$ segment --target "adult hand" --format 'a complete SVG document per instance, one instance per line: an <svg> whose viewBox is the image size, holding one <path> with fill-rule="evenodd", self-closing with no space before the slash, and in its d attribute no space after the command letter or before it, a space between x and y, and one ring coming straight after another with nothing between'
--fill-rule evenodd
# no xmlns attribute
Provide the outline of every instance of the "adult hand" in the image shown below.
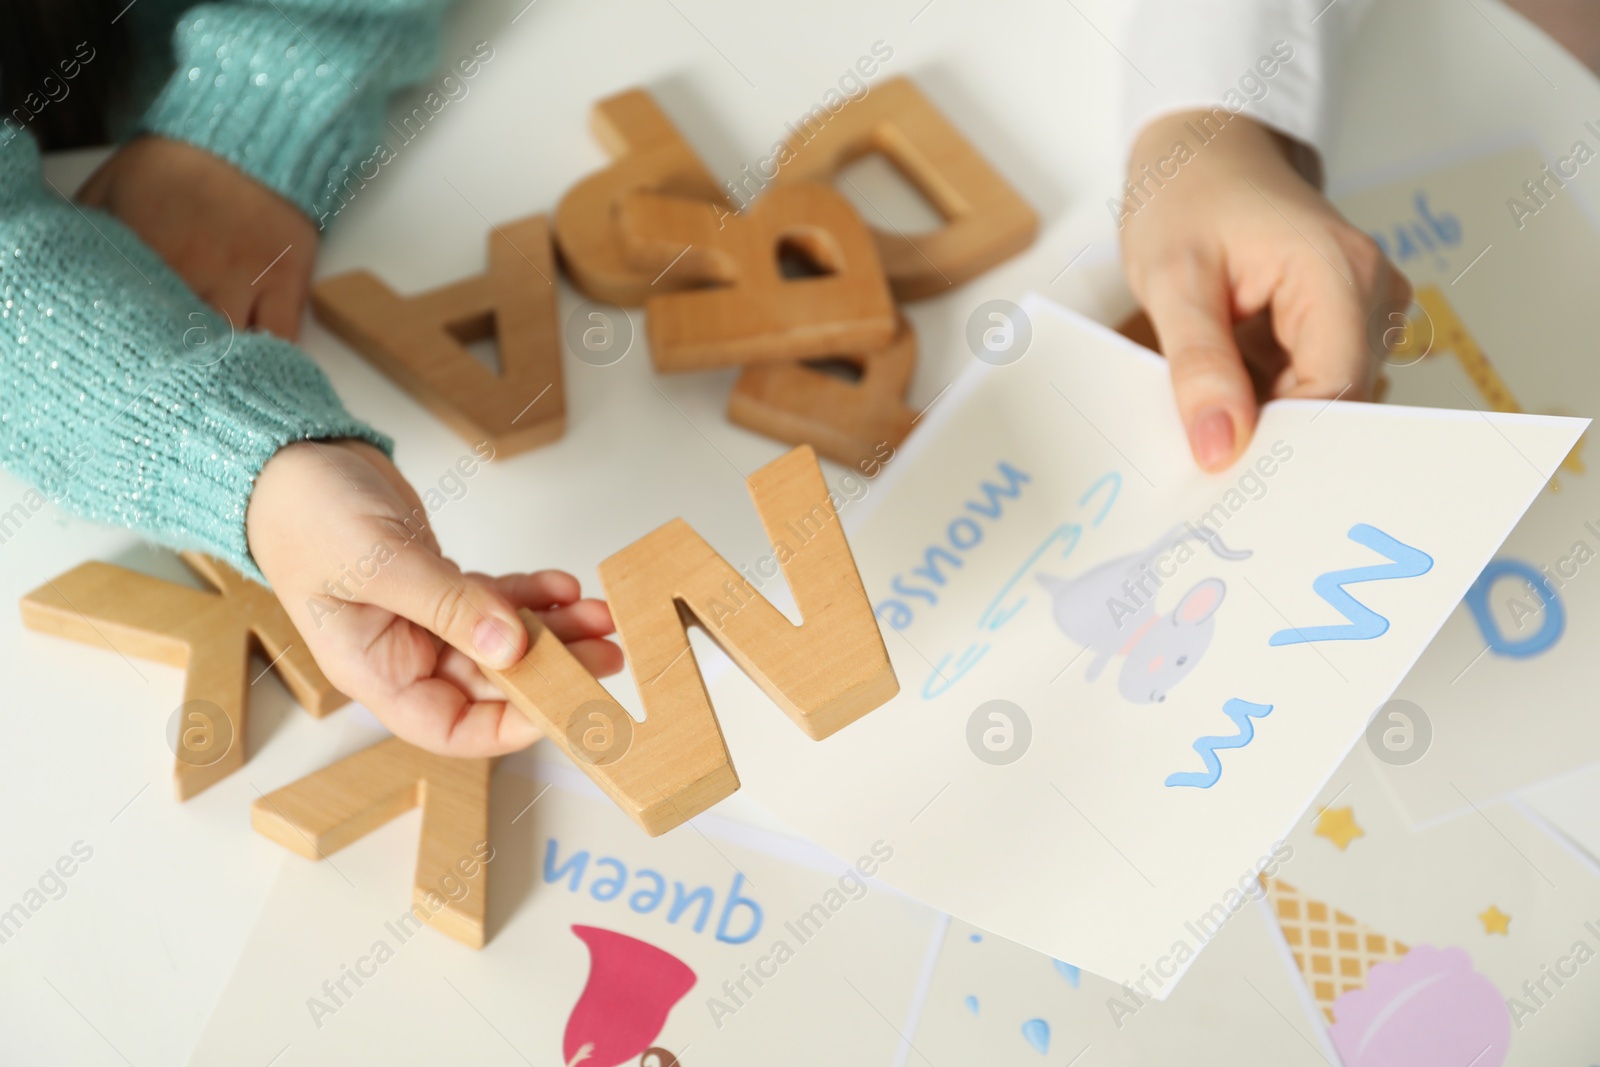
<svg viewBox="0 0 1600 1067"><path fill-rule="evenodd" d="M1227 467L1247 445L1257 422L1258 400L1280 396L1370 400L1377 367L1368 339L1368 319L1384 303L1410 300L1411 286L1366 234L1348 222L1291 163L1295 143L1240 115L1203 144L1193 132L1211 112L1192 112L1159 117L1140 132L1130 156L1129 175L1137 196L1126 201L1120 232L1126 273L1134 293L1146 310L1169 363L1177 403L1196 463L1209 471ZM1239 346L1253 332L1259 343Z"/></svg>

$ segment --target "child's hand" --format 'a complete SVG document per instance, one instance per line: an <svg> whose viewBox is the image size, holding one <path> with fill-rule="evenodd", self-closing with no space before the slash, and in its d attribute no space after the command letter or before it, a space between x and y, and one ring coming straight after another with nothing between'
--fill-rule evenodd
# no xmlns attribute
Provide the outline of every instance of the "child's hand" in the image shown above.
<svg viewBox="0 0 1600 1067"><path fill-rule="evenodd" d="M246 514L250 552L333 685L367 707L399 737L434 752L461 757L496 755L527 747L540 733L484 676L475 661L508 667L525 653L529 638L516 609L535 610L585 667L599 677L619 671L623 662L620 648L603 638L615 631L608 608L599 600L581 600L578 580L557 570L493 578L463 572L440 553L419 497L383 453L363 442L347 441L299 442L279 450L260 473Z"/></svg>
<svg viewBox="0 0 1600 1067"><path fill-rule="evenodd" d="M318 243L318 231L309 218L288 201L214 154L183 142L152 135L134 139L110 156L78 192L80 201L116 216L161 256L198 295L227 315L236 329L261 328L292 341L298 336Z"/></svg>
<svg viewBox="0 0 1600 1067"><path fill-rule="evenodd" d="M1240 115L1207 143L1200 143L1191 126L1199 126L1203 112L1171 115L1153 121L1138 135L1128 170L1141 200L1121 229L1125 268L1132 289L1148 313L1169 364L1177 402L1197 463L1210 470L1228 466L1250 440L1258 414L1252 373L1264 380L1268 396L1370 399L1376 363L1368 341L1368 319L1380 304L1410 300L1410 286L1366 234L1353 226L1289 163L1287 140ZM1253 351L1241 355L1234 326L1269 310L1271 329L1264 366ZM1188 147L1187 162L1174 157L1179 141ZM1145 164L1165 183L1158 187L1146 177Z"/></svg>

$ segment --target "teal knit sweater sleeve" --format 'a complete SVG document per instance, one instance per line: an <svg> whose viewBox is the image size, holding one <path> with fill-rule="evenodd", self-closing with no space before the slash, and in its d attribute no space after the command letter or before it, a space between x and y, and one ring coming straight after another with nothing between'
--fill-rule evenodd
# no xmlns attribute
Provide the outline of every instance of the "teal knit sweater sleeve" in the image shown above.
<svg viewBox="0 0 1600 1067"><path fill-rule="evenodd" d="M0 154L0 460L37 489L21 506L36 512L45 496L86 517L131 528L173 547L201 549L260 579L246 542L244 516L254 480L267 460L283 445L301 439L358 437L389 451L392 443L346 413L323 373L297 348L267 334L232 332L225 318L212 311L138 238L108 215L78 207L44 184L37 147L30 135L6 130ZM8 536L16 519L14 507L0 518Z"/></svg>
<svg viewBox="0 0 1600 1067"><path fill-rule="evenodd" d="M437 64L444 0L240 0L194 6L181 17L172 35L175 70L140 124L146 131L196 144L222 157L287 198L318 222L336 209L337 188L348 172L375 154L387 100L399 88L420 80Z"/></svg>

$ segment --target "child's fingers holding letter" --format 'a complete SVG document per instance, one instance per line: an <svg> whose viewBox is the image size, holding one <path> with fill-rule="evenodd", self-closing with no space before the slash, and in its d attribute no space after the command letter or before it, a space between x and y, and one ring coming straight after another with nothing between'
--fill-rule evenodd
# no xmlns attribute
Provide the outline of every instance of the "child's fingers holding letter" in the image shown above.
<svg viewBox="0 0 1600 1067"><path fill-rule="evenodd" d="M602 602L581 600L576 578L555 571L497 579L465 573L440 553L420 499L381 452L361 442L299 442L283 449L263 468L250 502L247 525L251 553L332 683L368 707L400 737L429 750L452 756L483 756L515 751L537 740L540 732L486 680L477 664L508 667L525 653L529 637L516 611L533 609L589 670L601 675L621 669L621 652L604 638L615 630Z"/></svg>

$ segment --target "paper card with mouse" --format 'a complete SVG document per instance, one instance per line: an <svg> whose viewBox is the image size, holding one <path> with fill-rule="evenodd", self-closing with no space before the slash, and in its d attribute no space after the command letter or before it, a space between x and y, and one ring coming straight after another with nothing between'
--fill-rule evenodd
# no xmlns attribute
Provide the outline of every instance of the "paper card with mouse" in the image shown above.
<svg viewBox="0 0 1600 1067"><path fill-rule="evenodd" d="M1600 274L1600 233L1569 182L1586 150L1575 145L1547 157L1528 147L1493 154L1340 198L1341 206L1380 242L1416 285L1416 307L1392 310L1373 326L1375 350L1383 352L1388 401L1431 406L1590 415L1600 409L1600 369L1590 356L1600 320L1593 282ZM1395 695L1408 703L1386 710L1396 746L1386 777L1413 821L1420 824L1600 757L1600 718L1592 713L1592 651L1600 641L1600 485L1590 435L1569 455ZM1576 131L1589 146L1600 146L1600 134L1592 127Z"/></svg>
<svg viewBox="0 0 1600 1067"><path fill-rule="evenodd" d="M1304 401L1270 404L1247 453L1226 474L1204 475L1191 462L1163 360L1097 325L1037 299L1009 312L1011 363L974 362L872 489L852 545L901 682L900 696L819 745L804 740L753 686L730 673L717 679L716 707L751 797L830 850L845 855L878 838L894 841L898 860L883 878L935 907L1120 983L1187 936L1186 927L1250 872L1344 755L1587 424L1581 420Z"/></svg>
<svg viewBox="0 0 1600 1067"><path fill-rule="evenodd" d="M521 1062L590 1067L825 1063L843 1046L858 1051L863 1061L890 1063L918 997L918 977L940 917L869 877L895 864L892 842L848 859L828 857L814 846L707 815L676 833L649 839L574 768L554 762L533 767L543 781L525 776L512 756L492 775L487 839L462 850L487 873L488 939L477 951L418 921L410 892L420 819L407 814L318 862L289 855L195 1052L195 1065L263 1061L287 1045L295 1062L401 1063ZM479 889L447 871L436 890L451 901Z"/></svg>
<svg viewBox="0 0 1600 1067"><path fill-rule="evenodd" d="M1318 1007L1344 1067L1509 1067L1592 1064L1595 1050L1595 999L1600 973L1600 869L1515 802L1489 804L1466 816L1414 832L1377 776L1378 762L1363 745L1341 766L1288 839L1295 858L1263 881L1284 941Z"/></svg>

